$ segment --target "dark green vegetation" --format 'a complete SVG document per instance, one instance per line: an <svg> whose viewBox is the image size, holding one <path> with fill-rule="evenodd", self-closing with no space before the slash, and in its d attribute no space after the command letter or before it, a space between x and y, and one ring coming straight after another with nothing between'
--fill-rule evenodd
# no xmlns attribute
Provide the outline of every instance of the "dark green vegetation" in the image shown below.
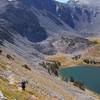
<svg viewBox="0 0 100 100"><path fill-rule="evenodd" d="M85 87L84 84L79 81L75 81L74 83L73 81L73 85L80 88L81 90L85 91Z"/></svg>
<svg viewBox="0 0 100 100"><path fill-rule="evenodd" d="M31 69L28 65L24 64L23 66L22 64L22 67L30 71L31 71Z"/></svg>
<svg viewBox="0 0 100 100"><path fill-rule="evenodd" d="M48 61L40 63L41 66L47 70L50 75L53 74L56 76L58 76L59 65L60 67L61 65L61 63L56 61Z"/></svg>
<svg viewBox="0 0 100 100"><path fill-rule="evenodd" d="M82 89L84 89L84 84L85 86L85 87L90 89L95 92L100 93L100 87L99 89L100 83L100 68L98 67L93 66L95 67L91 66L93 67L90 66L74 66L76 67L68 68L64 68L59 70L59 74L63 77L65 78L63 79L69 80L70 79L73 83L74 81L74 85L80 87Z"/></svg>
<svg viewBox="0 0 100 100"><path fill-rule="evenodd" d="M100 62L95 60L88 59L84 59L83 62L87 64L100 64Z"/></svg>
<svg viewBox="0 0 100 100"><path fill-rule="evenodd" d="M66 82L70 81L71 83L72 81L73 85L79 88L84 91L85 91L85 87L83 83L79 81L77 81L72 77L67 78L66 76L62 76L61 79Z"/></svg>

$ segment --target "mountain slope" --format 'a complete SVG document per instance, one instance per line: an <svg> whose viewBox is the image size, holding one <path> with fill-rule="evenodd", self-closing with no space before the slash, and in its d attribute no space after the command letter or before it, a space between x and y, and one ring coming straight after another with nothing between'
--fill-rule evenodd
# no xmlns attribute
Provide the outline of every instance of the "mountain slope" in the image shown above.
<svg viewBox="0 0 100 100"><path fill-rule="evenodd" d="M51 76L48 74L43 70L40 71L34 68L34 69L29 70L26 68L22 66L27 63L25 59L3 47L2 49L1 47L2 53L0 56L0 91L2 91L4 95L4 96L8 98L8 100L16 99L20 100L32 100L29 98L33 97L37 100L92 100L98 100L97 96L93 93L88 90L84 91L79 89L79 88L72 85L72 83L67 83L61 80L60 78ZM26 91L21 92L21 90L19 84L22 80L27 80L28 82L28 84L26 88ZM7 54L8 54L15 59L13 60L7 58ZM28 66L30 69L32 65L28 65ZM1 96L0 98L1 100Z"/></svg>
<svg viewBox="0 0 100 100"><path fill-rule="evenodd" d="M88 26L91 20L90 15L90 9L85 11L86 8L82 6L72 2L72 5L71 3L65 4L60 3L53 0L43 0L45 1L39 0L0 0L0 49L3 50L3 54L0 55L0 75L2 75L2 72L7 73L11 72L11 74L14 74L17 79L17 81L20 81L20 78L23 79L23 77L29 81L29 92L26 91L24 95L25 99L29 94L29 96L33 94L40 100L40 98L44 100L46 99L49 100L88 100L86 99L91 100L91 98L94 100L99 100L94 97L92 96L90 91L83 91L69 83L66 83L56 77L50 76L40 65L39 67L39 63L45 59L45 56L52 55L54 55L58 53L65 53L74 55L74 53L79 54L80 54L80 51L85 49L94 45L92 41L85 38L85 37L93 35L90 30L84 31L84 25ZM8 80L6 83L0 76L0 87L2 87L4 83L4 88L5 89L1 88L8 97L8 98L12 99L11 97L15 96L19 97L20 94L15 91L17 91L16 87L13 87L14 90L10 89L11 93L13 91L14 94L10 94L8 91L9 88L7 86L9 85ZM23 64L28 64L31 69L31 71L27 70L23 68ZM13 61L8 59L6 54L13 56L14 60ZM82 24L83 23L82 27L78 27ZM73 6L77 6L74 9ZM25 100L24 97L21 99ZM86 23L84 21L85 19ZM93 27L96 28L98 27ZM82 31L83 33L80 32Z"/></svg>
<svg viewBox="0 0 100 100"><path fill-rule="evenodd" d="M99 20L100 18L100 1L96 0L97 1L91 0L71 0L65 5L64 5L61 11L62 15L61 14L61 19L62 19L74 29L80 34L82 34L84 36L98 35L100 36L99 24L100 24Z"/></svg>
<svg viewBox="0 0 100 100"><path fill-rule="evenodd" d="M45 0L44 3L40 0L28 0L30 1L24 0L17 0L11 1L5 0L1 0L2 5L0 5L0 11L1 9L0 16L0 43L7 47L8 48L12 51L15 52L20 55L27 59L30 63L38 62L42 59L43 59L45 54L48 55L52 54L56 54L58 52L71 53L74 51L83 49L91 45L90 41L89 41L78 34L68 25L64 21L59 18L59 13L57 9L59 3L54 1L55 0ZM65 37L67 38L63 40L63 37ZM75 41L75 39L76 39L80 41ZM61 46L61 49L58 47ZM63 6L62 3L61 6ZM70 46L70 47L67 46L71 45ZM79 40L81 40L82 38L82 41Z"/></svg>

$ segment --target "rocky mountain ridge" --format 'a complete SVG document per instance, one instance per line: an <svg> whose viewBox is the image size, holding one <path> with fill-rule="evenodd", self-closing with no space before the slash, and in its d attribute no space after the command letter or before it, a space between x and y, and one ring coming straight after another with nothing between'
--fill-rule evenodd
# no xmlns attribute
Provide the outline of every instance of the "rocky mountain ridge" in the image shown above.
<svg viewBox="0 0 100 100"><path fill-rule="evenodd" d="M72 24L71 20L70 19L71 17L69 13L71 13L71 12L68 7L65 7L65 5L60 3L53 0L46 0L43 2L40 0L16 0L11 1L5 0L1 0L0 11L1 9L0 16L0 44L1 44L8 48L13 52L15 52L20 55L27 59L28 61L32 63L37 62L41 59L43 59L44 55L56 54L58 52L71 53L74 51L83 49L89 46L90 46L91 43L80 34L76 34L78 33L73 29L71 28L69 24L73 25ZM63 13L62 17L58 14L62 13L62 9L60 12L59 6L64 8L65 9ZM66 39L62 42L61 43L62 37L66 37L71 42L65 42ZM71 22L66 24L66 20L62 18L68 18L69 22ZM78 41L74 41L75 39L80 40ZM59 46L61 46L61 51L59 47ZM67 46L71 45L70 46L70 47ZM72 42L74 43L69 43ZM82 42L81 40L82 38Z"/></svg>

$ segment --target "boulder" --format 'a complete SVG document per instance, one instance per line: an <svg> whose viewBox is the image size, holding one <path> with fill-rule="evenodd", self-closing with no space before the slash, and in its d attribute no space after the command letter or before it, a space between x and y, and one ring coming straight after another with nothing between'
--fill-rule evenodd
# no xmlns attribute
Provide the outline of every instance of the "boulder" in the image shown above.
<svg viewBox="0 0 100 100"><path fill-rule="evenodd" d="M1 90L0 92L0 100L8 100L4 95Z"/></svg>

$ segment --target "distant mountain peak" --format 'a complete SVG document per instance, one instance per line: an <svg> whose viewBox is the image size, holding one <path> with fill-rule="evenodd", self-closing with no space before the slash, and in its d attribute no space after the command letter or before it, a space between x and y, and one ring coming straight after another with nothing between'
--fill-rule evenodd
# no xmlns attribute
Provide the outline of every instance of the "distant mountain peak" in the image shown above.
<svg viewBox="0 0 100 100"><path fill-rule="evenodd" d="M100 6L100 0L70 0L69 3L72 3L70 4L75 3L81 5L88 5L93 7L94 6Z"/></svg>

